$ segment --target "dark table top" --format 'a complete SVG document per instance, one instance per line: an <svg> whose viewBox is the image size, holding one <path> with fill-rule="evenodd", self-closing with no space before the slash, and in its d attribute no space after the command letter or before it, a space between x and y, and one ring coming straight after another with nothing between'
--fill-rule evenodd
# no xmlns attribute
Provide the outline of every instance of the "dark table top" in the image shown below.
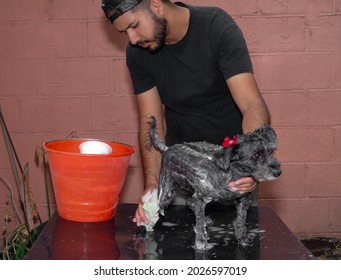
<svg viewBox="0 0 341 280"><path fill-rule="evenodd" d="M253 234L254 238L252 245L245 247L239 246L234 238L231 224L235 217L235 210L233 206L225 206L216 204L208 205L206 212L214 221L214 225L208 227L210 242L216 245L209 251L202 251L194 250L192 246L195 238L193 227L194 223L194 214L187 206L170 206L155 226L154 232L148 233L137 227L132 221L136 208L136 204L120 204L113 219L104 222L84 223L70 221L60 218L56 212L51 218L25 258L33 260L47 260L74 259L79 260L92 259L110 260L119 259L125 260L148 259L160 259L164 260L171 259L189 260L198 259L254 259L281 260L315 259L311 253L293 234L272 209L264 207L251 207L248 213L247 225L249 232Z"/></svg>

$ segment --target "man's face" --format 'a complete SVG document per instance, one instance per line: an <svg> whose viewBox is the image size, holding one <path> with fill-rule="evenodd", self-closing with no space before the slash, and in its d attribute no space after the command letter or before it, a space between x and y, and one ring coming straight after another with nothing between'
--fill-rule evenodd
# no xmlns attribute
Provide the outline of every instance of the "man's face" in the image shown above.
<svg viewBox="0 0 341 280"><path fill-rule="evenodd" d="M138 10L134 12L129 11L117 18L113 24L119 31L127 34L131 44L136 45L149 50L150 52L154 53L158 51L162 48L165 43L167 26L167 22L165 19L155 16L152 12L148 13L144 10Z"/></svg>

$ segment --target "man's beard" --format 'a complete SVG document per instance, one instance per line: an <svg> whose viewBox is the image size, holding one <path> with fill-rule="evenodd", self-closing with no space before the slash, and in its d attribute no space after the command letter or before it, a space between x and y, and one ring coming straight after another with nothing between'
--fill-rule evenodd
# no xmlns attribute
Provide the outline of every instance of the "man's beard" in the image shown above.
<svg viewBox="0 0 341 280"><path fill-rule="evenodd" d="M167 27L167 20L162 18L156 17L153 13L152 16L155 24L154 33L154 40L148 40L136 43L139 45L144 42L154 42L155 44L154 46L150 46L146 49L151 53L156 53L161 50L164 45L165 45L167 32L166 33Z"/></svg>
<svg viewBox="0 0 341 280"><path fill-rule="evenodd" d="M152 53L156 53L162 49L162 48L165 44L166 40L167 20L162 18L159 18L155 16L154 20L155 24L154 38L155 40L156 46L152 47L149 47L148 50Z"/></svg>

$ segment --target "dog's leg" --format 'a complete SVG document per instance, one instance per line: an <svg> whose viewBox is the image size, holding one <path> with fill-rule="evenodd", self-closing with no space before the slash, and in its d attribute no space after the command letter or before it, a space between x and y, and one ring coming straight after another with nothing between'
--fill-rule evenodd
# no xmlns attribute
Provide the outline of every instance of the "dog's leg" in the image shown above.
<svg viewBox="0 0 341 280"><path fill-rule="evenodd" d="M206 229L206 224L207 220L205 214L205 210L207 202L202 198L198 198L196 193L194 193L192 197L188 199L187 204L195 214L196 223L194 229L196 236L194 247L195 249L200 250L207 250L212 248L212 245L209 244L207 240L208 240L208 235Z"/></svg>
<svg viewBox="0 0 341 280"><path fill-rule="evenodd" d="M235 236L239 244L244 245L242 246L248 245L249 241L248 239L246 223L247 213L248 210L251 202L251 199L250 194L246 194L246 195L240 198L236 201L236 212L237 216L233 223L235 234Z"/></svg>

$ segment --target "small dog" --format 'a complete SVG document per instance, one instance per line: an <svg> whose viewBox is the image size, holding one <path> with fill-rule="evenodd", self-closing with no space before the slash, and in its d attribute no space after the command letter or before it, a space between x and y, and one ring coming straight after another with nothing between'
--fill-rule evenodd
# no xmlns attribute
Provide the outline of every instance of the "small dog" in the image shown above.
<svg viewBox="0 0 341 280"><path fill-rule="evenodd" d="M151 116L150 127L151 144L162 153L162 157L159 184L159 201L160 213L164 216L164 209L170 204L173 199L175 189L179 187L193 193L186 203L194 213L196 221L195 230L196 236L194 248L200 250L207 250L212 247L208 242L208 235L205 227L213 222L205 214L206 205L211 201L230 200L235 200L237 216L233 223L236 240L242 245L248 245L250 241L247 235L246 222L247 211L250 204L250 193L242 195L229 189L228 184L242 177L251 177L258 182L274 180L281 175L280 164L272 155L276 148L277 140L274 130L270 126L265 125L251 133L240 135L231 141L233 145L224 147L204 142L197 142L178 144L168 147L164 144L157 133L155 117Z"/></svg>

